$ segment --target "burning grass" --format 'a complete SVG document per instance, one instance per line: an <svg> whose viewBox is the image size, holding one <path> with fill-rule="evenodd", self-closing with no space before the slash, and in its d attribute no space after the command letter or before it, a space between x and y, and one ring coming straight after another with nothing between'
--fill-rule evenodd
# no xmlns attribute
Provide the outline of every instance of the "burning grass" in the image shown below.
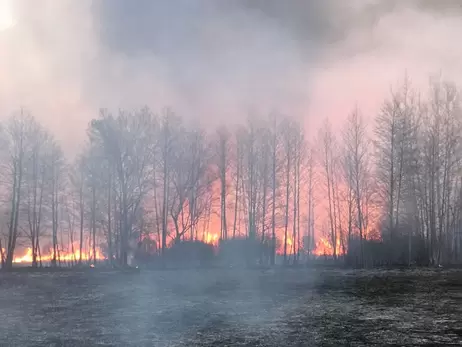
<svg viewBox="0 0 462 347"><path fill-rule="evenodd" d="M462 286L462 272L424 270L402 271L383 271L297 270L293 269L260 271L254 270L209 270L190 271L154 271L135 273L106 272L102 271L41 273L6 273L0 275L0 302L3 317L0 333L6 345L37 346L61 345L72 346L98 345L111 346L282 346L350 345L361 346L393 344L436 345L461 344L462 340L460 299Z"/></svg>
<svg viewBox="0 0 462 347"><path fill-rule="evenodd" d="M55 253L51 248L48 253L43 255L37 256L37 261L44 263L50 263L54 258L59 263L77 263L81 259L85 262L92 260L92 254L87 252L82 252L82 256L78 249L73 252L69 252L61 250ZM20 255L14 257L13 263L18 264L32 264L33 260L32 248L27 248L24 254ZM96 260L99 261L106 259L105 257L98 247L96 250Z"/></svg>

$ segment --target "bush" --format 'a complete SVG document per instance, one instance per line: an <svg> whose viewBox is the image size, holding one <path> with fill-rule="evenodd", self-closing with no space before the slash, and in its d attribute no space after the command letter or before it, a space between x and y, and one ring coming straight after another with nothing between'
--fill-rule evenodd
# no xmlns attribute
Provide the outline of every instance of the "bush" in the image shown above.
<svg viewBox="0 0 462 347"><path fill-rule="evenodd" d="M364 266L368 267L381 266L407 266L409 263L409 236L395 236L392 242L388 240L384 241L380 240L363 240ZM413 236L411 239L411 252L410 256L411 264L420 265L428 265L428 258L425 246L425 241L419 236ZM350 240L348 247L348 252L345 258L346 264L354 267L361 266L361 250L359 238L355 237Z"/></svg>
<svg viewBox="0 0 462 347"><path fill-rule="evenodd" d="M218 249L218 256L221 264L225 266L250 267L258 265L269 264L269 261L271 253L271 242L266 242L262 244L259 240L247 238L237 238L233 239L220 241Z"/></svg>
<svg viewBox="0 0 462 347"><path fill-rule="evenodd" d="M212 265L215 257L213 244L211 245L201 241L180 241L175 243L165 251L165 261L167 265L182 268L190 268L208 266Z"/></svg>

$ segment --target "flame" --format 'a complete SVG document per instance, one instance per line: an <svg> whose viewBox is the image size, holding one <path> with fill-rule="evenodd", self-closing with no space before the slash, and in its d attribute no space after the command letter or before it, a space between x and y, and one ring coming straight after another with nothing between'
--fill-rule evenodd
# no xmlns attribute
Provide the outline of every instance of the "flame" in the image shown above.
<svg viewBox="0 0 462 347"><path fill-rule="evenodd" d="M217 245L219 240L219 235L215 233L209 233L208 231L205 235L204 239L203 241L208 244Z"/></svg>
<svg viewBox="0 0 462 347"><path fill-rule="evenodd" d="M13 262L14 263L32 263L32 249L30 248L28 248L25 255L18 257L14 257Z"/></svg>
<svg viewBox="0 0 462 347"><path fill-rule="evenodd" d="M294 253L294 249L293 248L294 243L293 239L289 236L287 238L287 246L286 253L287 255L291 255ZM277 247L276 252L277 255L283 255L284 253L284 244L285 240L283 236L282 239L280 243L277 243ZM297 240L295 243L297 244Z"/></svg>
<svg viewBox="0 0 462 347"><path fill-rule="evenodd" d="M56 261L67 262L79 261L80 257L80 252L77 248L74 253L65 251L63 250L59 250L59 254L56 254ZM20 264L28 263L32 263L33 259L32 248L28 247L24 255L20 256L15 256L13 259L13 263ZM53 258L53 249L50 249L48 254L43 254L40 256L37 255L37 261L45 262L51 262ZM82 252L82 261L88 261L93 259L93 253L91 250L90 254ZM96 260L102 260L106 259L100 248L96 248ZM71 249L71 247L68 248Z"/></svg>
<svg viewBox="0 0 462 347"><path fill-rule="evenodd" d="M316 247L312 253L317 256L333 256L334 252L334 248L333 248L331 243L327 238L323 237L321 237L316 243ZM343 250L341 248L341 244L339 239L337 239L336 252L336 256L341 255L343 254Z"/></svg>

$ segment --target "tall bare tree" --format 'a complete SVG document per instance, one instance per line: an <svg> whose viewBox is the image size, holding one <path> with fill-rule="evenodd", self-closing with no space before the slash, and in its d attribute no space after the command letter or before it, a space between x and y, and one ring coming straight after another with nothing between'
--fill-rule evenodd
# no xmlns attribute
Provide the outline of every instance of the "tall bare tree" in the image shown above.
<svg viewBox="0 0 462 347"><path fill-rule="evenodd" d="M217 156L218 167L220 183L220 209L221 231L221 239L225 240L228 238L227 219L226 213L227 211L227 206L226 202L227 196L227 189L228 183L227 176L229 165L229 157L230 135L229 131L224 127L220 127L217 132L218 141Z"/></svg>
<svg viewBox="0 0 462 347"><path fill-rule="evenodd" d="M44 229L43 222L46 210L47 193L48 181L48 169L46 160L49 150L49 136L45 130L35 121L30 124L31 130L30 138L31 144L30 154L25 164L26 169L25 174L25 199L23 199L24 210L27 216L28 226L28 235L31 241L32 267L38 266L38 258L40 241L39 241L42 229Z"/></svg>
<svg viewBox="0 0 462 347"><path fill-rule="evenodd" d="M19 114L13 115L8 121L5 130L6 142L7 150L4 173L8 176L4 178L6 183L7 181L11 202L11 207L9 211L9 220L5 267L10 270L13 264L14 254L18 237L20 210L24 179L25 170L25 166L29 152L30 144L28 140L31 136L30 125L35 122L34 118L22 109Z"/></svg>
<svg viewBox="0 0 462 347"><path fill-rule="evenodd" d="M100 143L105 155L111 163L115 171L120 191L120 207L121 211L120 222L120 264L125 267L128 263L129 239L132 235L133 218L147 193L149 184L149 168L152 163L152 140L153 116L149 109L145 108L132 114L122 111L115 117L106 111L102 111L100 119L94 120L91 124L89 133L91 138Z"/></svg>
<svg viewBox="0 0 462 347"><path fill-rule="evenodd" d="M271 233L272 231L271 240L271 244L272 248L271 253L271 265L275 266L276 246L276 205L277 195L278 181L278 177L280 166L279 154L280 152L280 139L279 128L280 126L278 116L272 113L269 122L271 124L270 135L271 165Z"/></svg>
<svg viewBox="0 0 462 347"><path fill-rule="evenodd" d="M334 260L337 256L337 244L338 236L336 220L335 193L335 160L336 160L334 151L335 141L334 135L331 126L330 122L326 120L321 130L320 135L321 139L322 163L327 188L328 208L328 217L330 228L330 240L333 250L333 254Z"/></svg>
<svg viewBox="0 0 462 347"><path fill-rule="evenodd" d="M53 252L52 257L52 265L56 266L59 259L59 248L58 233L60 221L59 208L60 197L65 183L64 181L65 175L65 160L64 155L59 145L51 139L49 143L49 151L47 161L49 172L51 215L52 213L51 219Z"/></svg>
<svg viewBox="0 0 462 347"><path fill-rule="evenodd" d="M347 155L346 160L348 183L352 185L348 189L350 195L353 190L354 199L356 206L356 210L357 216L356 223L359 232L360 246L360 265L364 266L364 251L363 247L364 231L364 218L363 207L365 196L366 179L368 178L368 165L369 161L368 154L369 143L367 137L366 126L357 106L350 115L348 119L344 134L344 144ZM349 220L349 232L351 232L351 220ZM351 212L351 206L349 206L349 212Z"/></svg>

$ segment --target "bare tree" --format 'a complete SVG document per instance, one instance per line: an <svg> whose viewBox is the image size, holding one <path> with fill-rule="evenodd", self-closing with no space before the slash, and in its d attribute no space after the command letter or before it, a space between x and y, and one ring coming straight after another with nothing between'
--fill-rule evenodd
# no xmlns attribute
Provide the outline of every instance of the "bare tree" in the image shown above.
<svg viewBox="0 0 462 347"><path fill-rule="evenodd" d="M294 151L293 170L294 175L293 188L293 221L292 244L293 261L294 263L298 262L299 258L300 240L300 204L301 166L303 151L303 133L300 123L295 122L293 126L293 147Z"/></svg>
<svg viewBox="0 0 462 347"><path fill-rule="evenodd" d="M315 187L315 152L313 146L311 146L308 151L307 156L307 168L308 202L307 229L307 240L308 256L310 256L313 249L315 245L314 225L315 207L314 201Z"/></svg>
<svg viewBox="0 0 462 347"><path fill-rule="evenodd" d="M179 127L181 124L180 119L173 114L170 110L165 110L164 114L161 121L160 134L160 146L162 174L160 179L162 180L162 190L163 194L162 203L162 237L161 244L162 254L164 257L167 246L168 224L169 202L169 197L171 169L170 164L173 157L174 143L176 139L174 129Z"/></svg>
<svg viewBox="0 0 462 347"><path fill-rule="evenodd" d="M206 193L215 177L207 175L212 166L210 150L204 140L204 134L198 130L186 131L177 139L172 156L172 160L170 182L172 186L170 197L170 213L175 229L175 242L179 242L183 236L189 231L194 235L194 229L201 217L201 205L198 204L202 195Z"/></svg>
<svg viewBox="0 0 462 347"><path fill-rule="evenodd" d="M64 187L65 167L65 162L64 155L58 144L51 139L49 143L49 150L47 162L48 163L49 171L50 196L52 220L52 240L53 246L52 265L56 266L59 258L58 232L60 223L59 208L60 196Z"/></svg>
<svg viewBox="0 0 462 347"><path fill-rule="evenodd" d="M402 112L403 100L407 100L408 92L408 80L405 81L402 93L392 93L391 99L385 101L379 114L376 118L375 135L375 143L377 150L376 165L382 193L388 207L388 215L389 223L388 227L390 240L393 241L394 232L398 228L399 218L399 208L402 197L403 179L405 151L406 130L406 115Z"/></svg>
<svg viewBox="0 0 462 347"><path fill-rule="evenodd" d="M335 194L335 171L334 167L335 163L334 151L335 141L332 129L328 120L326 120L320 134L321 138L322 154L322 164L327 187L328 209L328 216L330 227L330 240L333 250L333 254L334 260L337 256L337 241L338 237L336 221Z"/></svg>
<svg viewBox="0 0 462 347"><path fill-rule="evenodd" d="M92 121L90 129L90 137L100 142L106 156L115 170L121 194L120 201L121 214L120 219L121 224L120 235L120 264L125 267L128 263L128 245L132 230L133 217L136 213L148 191L149 166L152 162L152 135L153 117L150 111L145 108L132 114L121 111L116 118L102 110L100 119Z"/></svg>
<svg viewBox="0 0 462 347"><path fill-rule="evenodd" d="M235 154L234 161L235 165L234 196L234 206L233 229L233 240L236 236L236 232L238 229L238 225L240 225L240 213L242 209L242 205L240 205L241 200L239 199L242 192L242 185L243 181L242 177L244 161L244 140L245 135L242 128L238 128L235 135Z"/></svg>
<svg viewBox="0 0 462 347"><path fill-rule="evenodd" d="M79 219L79 249L78 251L79 255L78 264L81 265L82 263L83 249L84 236L85 222L85 205L86 173L85 174L86 169L87 153L83 153L77 158L70 171L69 180L73 188L76 192L77 198L77 207Z"/></svg>
<svg viewBox="0 0 462 347"><path fill-rule="evenodd" d="M47 196L48 178L47 156L49 151L49 135L37 122L33 121L30 125L31 129L30 139L31 145L30 153L25 164L25 199L23 199L24 210L27 216L28 226L28 235L31 241L32 265L34 267L38 266L39 242L41 232L43 228L43 218L45 215Z"/></svg>
<svg viewBox="0 0 462 347"><path fill-rule="evenodd" d="M277 116L273 114L270 119L271 126L270 135L271 164L271 229L272 233L271 240L271 244L272 248L271 253L271 265L275 266L276 246L276 205L278 182L278 175L280 170L279 154L280 144L279 127L280 125Z"/></svg>
<svg viewBox="0 0 462 347"><path fill-rule="evenodd" d="M293 138L292 125L289 119L286 119L284 129L284 141L283 139L284 147L284 154L286 158L285 173L285 206L284 229L284 264L287 264L287 258L288 236L289 219L289 215L290 185L290 179L292 167L293 145Z"/></svg>
<svg viewBox="0 0 462 347"><path fill-rule="evenodd" d="M227 196L227 185L228 187L227 175L229 164L228 157L229 159L229 148L230 134L226 128L222 127L217 130L218 142L217 151L218 167L220 183L220 209L221 231L221 239L225 240L228 238L227 221L226 210L227 212L227 206L226 202Z"/></svg>
<svg viewBox="0 0 462 347"><path fill-rule="evenodd" d="M423 187L426 222L426 226L429 245L429 255L431 263L440 263L443 259L443 250L450 249L449 235L454 201L453 196L455 196L454 189L456 185L455 174L461 173L456 171L461 157L459 144L460 140L461 120L460 102L458 96L457 91L453 85L446 83L432 82L428 111L423 118L423 171L425 175L423 179Z"/></svg>
<svg viewBox="0 0 462 347"><path fill-rule="evenodd" d="M261 162L257 169L257 175L260 187L257 191L261 192L260 206L261 216L260 220L261 228L261 236L260 241L262 245L266 242L267 217L268 197L268 191L270 187L269 184L269 180L270 148L270 136L269 131L266 127L262 127L260 130L259 148L258 149Z"/></svg>
<svg viewBox="0 0 462 347"><path fill-rule="evenodd" d="M355 108L348 118L344 134L344 144L347 155L346 160L346 164L348 183L352 185L349 189L349 195L353 190L354 199L356 206L357 217L356 222L359 231L360 247L360 265L364 266L364 251L363 247L364 229L364 218L363 207L365 194L364 190L366 182L365 182L368 177L368 151L369 145L366 132L366 126L358 108ZM349 233L351 233L351 218L349 221ZM349 211L351 214L351 206L349 206Z"/></svg>
<svg viewBox="0 0 462 347"><path fill-rule="evenodd" d="M9 213L8 238L7 243L5 269L11 269L12 267L18 234L21 201L23 185L24 181L25 165L30 146L28 140L31 134L30 130L30 126L34 121L33 117L21 109L19 114L12 116L8 121L5 129L7 152L7 160L5 163L6 167L3 171L7 176L4 181L7 182L10 194L11 206Z"/></svg>
<svg viewBox="0 0 462 347"><path fill-rule="evenodd" d="M256 222L257 212L257 167L258 163L257 154L257 120L254 118L248 118L248 126L245 141L245 159L244 173L246 189L245 191L246 195L248 214L248 239L254 240L256 236L257 230L256 231L257 226Z"/></svg>

